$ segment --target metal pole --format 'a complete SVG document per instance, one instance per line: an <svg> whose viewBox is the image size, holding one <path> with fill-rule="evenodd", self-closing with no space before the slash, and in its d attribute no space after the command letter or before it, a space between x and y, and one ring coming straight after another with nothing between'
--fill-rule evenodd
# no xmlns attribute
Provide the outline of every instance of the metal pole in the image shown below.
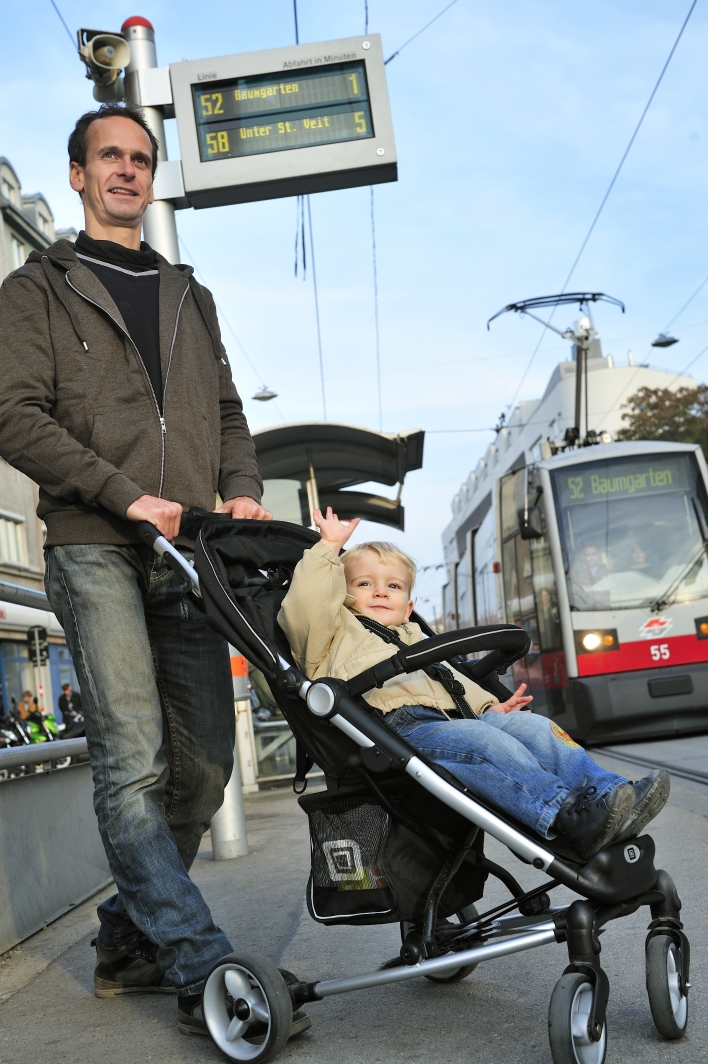
<svg viewBox="0 0 708 1064"><path fill-rule="evenodd" d="M250 699L237 699L235 703L236 713L236 744L239 756L242 782L242 794L248 794L258 792L259 788L257 780L257 765Z"/></svg>
<svg viewBox="0 0 708 1064"><path fill-rule="evenodd" d="M233 772L224 792L224 803L211 820L212 855L214 860L226 860L246 855L249 851L242 791L238 746L235 744Z"/></svg>
<svg viewBox="0 0 708 1064"><path fill-rule="evenodd" d="M585 340L578 340L576 347L576 377L575 400L574 425L577 433L577 445L580 445L581 435L582 397L582 392L586 354Z"/></svg>
<svg viewBox="0 0 708 1064"><path fill-rule="evenodd" d="M138 71L157 67L154 29L147 19L130 18L123 24L122 31L131 48L131 60L125 72L125 95L128 102L141 107ZM156 200L147 210L143 220L144 237L148 244L172 263L180 262L174 204L165 200ZM164 130L164 116L161 108L143 107L143 113L158 142L158 165L168 159Z"/></svg>

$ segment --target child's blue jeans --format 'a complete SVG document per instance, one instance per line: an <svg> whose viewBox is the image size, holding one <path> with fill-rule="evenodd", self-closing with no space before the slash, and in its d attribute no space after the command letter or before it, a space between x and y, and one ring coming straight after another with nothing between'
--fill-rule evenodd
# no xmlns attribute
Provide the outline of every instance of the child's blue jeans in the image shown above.
<svg viewBox="0 0 708 1064"><path fill-rule="evenodd" d="M596 786L598 797L625 782L624 778L600 768L557 724L545 717L528 711L516 711L506 714L488 710L478 719L447 719L437 710L424 706L404 706L385 715L386 722L425 756L448 770L475 795L516 819L544 837L553 837L552 825L559 808L570 793L589 785Z"/></svg>

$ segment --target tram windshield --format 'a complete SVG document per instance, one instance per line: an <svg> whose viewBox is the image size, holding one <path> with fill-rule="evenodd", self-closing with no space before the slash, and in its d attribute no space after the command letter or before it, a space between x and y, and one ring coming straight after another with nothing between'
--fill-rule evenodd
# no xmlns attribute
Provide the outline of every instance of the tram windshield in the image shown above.
<svg viewBox="0 0 708 1064"><path fill-rule="evenodd" d="M571 609L585 611L639 607L661 602L686 601L708 596L708 524L706 491L694 453L668 454L659 452L567 466L552 473Z"/></svg>

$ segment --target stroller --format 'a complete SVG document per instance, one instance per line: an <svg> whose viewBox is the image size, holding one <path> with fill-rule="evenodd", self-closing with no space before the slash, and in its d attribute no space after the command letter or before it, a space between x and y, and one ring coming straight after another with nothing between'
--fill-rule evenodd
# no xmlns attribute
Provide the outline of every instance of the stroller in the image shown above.
<svg viewBox="0 0 708 1064"><path fill-rule="evenodd" d="M510 695L498 677L529 650L528 634L515 626L499 624L436 635L419 616L412 616L430 638L401 650L347 682L326 678L311 682L296 668L276 617L298 560L320 537L301 526L191 514L182 528L196 539L194 568L149 524L139 526L144 539L189 581L211 625L263 672L297 740L296 794L309 819L312 851L306 904L313 919L328 925L400 923L401 953L372 973L304 983L257 954L236 952L221 959L205 980L203 1013L213 1040L229 1060L266 1061L286 1046L294 1012L303 1004L361 989L423 977L451 984L468 976L480 962L555 942L567 944L568 963L554 989L547 1019L554 1064L603 1064L606 1055L609 982L600 962L600 934L605 926L648 905L651 916L646 944L646 977L650 1008L657 1030L668 1039L680 1039L687 1029L690 949L680 918L681 903L670 874L654 867L655 844L649 835L609 845L587 861L541 837L473 796L455 777L419 754L366 705L365 693L393 678L445 660L503 701ZM524 891L511 873L484 855L484 833L504 844L515 857L546 876L533 890ZM476 907L489 875L498 878L511 895L508 902L481 914ZM305 795L306 773L314 763L324 772L326 791ZM549 894L561 884L579 896L570 904L552 906Z"/></svg>

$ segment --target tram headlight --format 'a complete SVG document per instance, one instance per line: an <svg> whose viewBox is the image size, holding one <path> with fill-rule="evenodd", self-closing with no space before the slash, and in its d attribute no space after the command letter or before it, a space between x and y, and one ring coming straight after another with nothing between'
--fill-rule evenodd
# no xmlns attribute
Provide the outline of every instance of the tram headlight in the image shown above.
<svg viewBox="0 0 708 1064"><path fill-rule="evenodd" d="M696 633L698 639L708 639L708 617L701 617L695 618Z"/></svg>
<svg viewBox="0 0 708 1064"><path fill-rule="evenodd" d="M619 643L616 629L594 629L596 630L575 631L576 650L580 653L592 653L619 650Z"/></svg>

